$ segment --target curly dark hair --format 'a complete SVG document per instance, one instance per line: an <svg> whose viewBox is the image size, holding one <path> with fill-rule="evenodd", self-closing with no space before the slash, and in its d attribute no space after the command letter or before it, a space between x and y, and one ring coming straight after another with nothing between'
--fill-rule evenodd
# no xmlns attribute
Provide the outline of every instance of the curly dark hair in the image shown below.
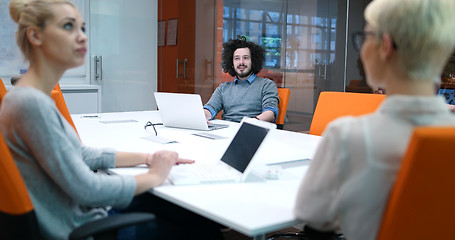
<svg viewBox="0 0 455 240"><path fill-rule="evenodd" d="M246 41L246 38L242 36L238 39L232 39L227 42L223 43L222 63L221 63L223 71L229 73L234 78L237 74L233 65L233 55L235 51L239 48L249 48L250 50L252 65L251 67L252 73L256 74L260 72L265 61L265 49L258 45L252 42Z"/></svg>

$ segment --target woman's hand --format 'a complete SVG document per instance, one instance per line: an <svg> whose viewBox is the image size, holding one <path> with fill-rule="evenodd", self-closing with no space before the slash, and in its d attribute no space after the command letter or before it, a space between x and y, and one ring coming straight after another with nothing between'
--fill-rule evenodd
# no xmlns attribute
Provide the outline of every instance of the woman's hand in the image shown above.
<svg viewBox="0 0 455 240"><path fill-rule="evenodd" d="M135 176L137 184L135 193L136 195L142 193L162 184L167 178L172 167L179 164L183 164L194 163L194 161L192 160L178 158L178 153L171 151L159 151L153 154L147 154L146 160L146 164L149 165L149 169L148 173Z"/></svg>
<svg viewBox="0 0 455 240"><path fill-rule="evenodd" d="M148 173L156 177L158 185L162 184L167 178L171 169L174 165L183 164L187 164L194 163L194 160L178 158L178 154L176 152L168 151L159 151L147 157L147 162L150 168Z"/></svg>
<svg viewBox="0 0 455 240"><path fill-rule="evenodd" d="M155 185L160 185L166 180L172 166L176 165L178 162L178 155L176 152L168 151L159 151L155 153L147 156L147 162L149 166L149 172L147 173L151 174L156 181Z"/></svg>

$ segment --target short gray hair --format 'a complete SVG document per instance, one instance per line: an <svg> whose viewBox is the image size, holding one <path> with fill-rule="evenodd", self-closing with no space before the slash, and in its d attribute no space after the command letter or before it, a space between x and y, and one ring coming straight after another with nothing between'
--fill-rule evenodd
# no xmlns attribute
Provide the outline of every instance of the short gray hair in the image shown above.
<svg viewBox="0 0 455 240"><path fill-rule="evenodd" d="M455 45L455 0L373 0L367 7L365 11L365 18L368 24L375 29L377 36L381 36L384 34L389 34L397 46L397 52L407 72L408 77L418 80L432 79L436 82L440 82L440 76L447 61L454 49Z"/></svg>

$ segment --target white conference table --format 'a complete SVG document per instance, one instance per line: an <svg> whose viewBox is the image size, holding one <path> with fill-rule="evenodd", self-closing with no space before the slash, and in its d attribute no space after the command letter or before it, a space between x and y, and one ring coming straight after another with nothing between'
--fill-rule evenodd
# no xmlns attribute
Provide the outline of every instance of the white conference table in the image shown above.
<svg viewBox="0 0 455 240"><path fill-rule="evenodd" d="M266 239L264 234L299 224L293 213L293 209L298 187L307 170L309 161L292 161L312 158L321 137L282 130L274 130L264 142L260 150L253 159L255 171L264 175L270 164L277 164L283 167L279 179L268 179L258 182L175 186L167 182L151 191L155 195L233 229L239 232L257 239ZM73 114L72 117L83 144L99 147L112 147L120 151L127 151L154 152L160 150L172 150L178 152L180 157L187 158L202 162L220 159L240 124L218 120L213 122L229 123L230 127L209 132L226 138L214 140L193 135L202 131L155 126L159 136L177 142L164 144L149 140L155 135L152 127L144 128L147 121L154 123L162 123L158 111L142 111L138 112L105 113L97 114ZM144 167L110 169L117 174L139 174L148 170Z"/></svg>

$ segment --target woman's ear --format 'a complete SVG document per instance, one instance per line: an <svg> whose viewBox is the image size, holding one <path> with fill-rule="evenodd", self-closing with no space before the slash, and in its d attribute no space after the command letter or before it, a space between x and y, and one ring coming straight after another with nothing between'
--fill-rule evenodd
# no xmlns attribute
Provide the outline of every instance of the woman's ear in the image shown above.
<svg viewBox="0 0 455 240"><path fill-rule="evenodd" d="M35 27L29 27L28 29L27 27L26 34L27 38L31 45L36 46L40 46L42 43L42 37L39 29Z"/></svg>
<svg viewBox="0 0 455 240"><path fill-rule="evenodd" d="M390 35L386 34L385 33L382 37L381 42L381 57L383 57L385 59L389 58L394 52L395 50L392 37Z"/></svg>

